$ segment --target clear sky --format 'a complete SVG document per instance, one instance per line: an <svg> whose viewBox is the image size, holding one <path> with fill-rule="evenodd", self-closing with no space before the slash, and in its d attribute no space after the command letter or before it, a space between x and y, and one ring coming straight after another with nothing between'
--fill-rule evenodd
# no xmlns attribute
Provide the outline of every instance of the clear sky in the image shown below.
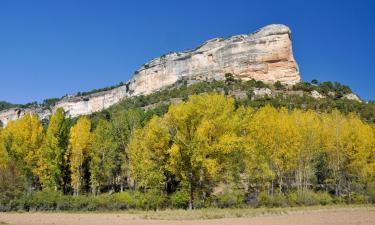
<svg viewBox="0 0 375 225"><path fill-rule="evenodd" d="M195 47L208 39L252 32L265 25L273 23L287 24L292 30L294 54L304 80L317 79L321 81L339 81L352 87L354 91L364 98L375 100L375 1L338 1L271 1L229 0L225 1L215 0L210 1L198 0L173 1L153 0L148 1L76 0L54 0L38 1L0 0L0 99L16 103L25 103L103 87L127 81L135 70L144 63L153 58L172 51L180 51Z"/></svg>

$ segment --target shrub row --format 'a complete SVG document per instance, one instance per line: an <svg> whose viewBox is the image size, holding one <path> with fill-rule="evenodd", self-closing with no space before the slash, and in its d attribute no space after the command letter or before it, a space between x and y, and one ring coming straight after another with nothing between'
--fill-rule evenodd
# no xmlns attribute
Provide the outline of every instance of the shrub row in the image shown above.
<svg viewBox="0 0 375 225"><path fill-rule="evenodd" d="M176 192L168 197L150 192L146 193L136 192L125 192L110 194L103 194L95 196L91 195L84 195L78 196L64 195L58 192L54 192L40 191L6 203L0 203L0 211L100 211L126 210L130 209L153 210L168 208L179 208L186 209L188 205L188 192ZM300 206L323 205L340 204L349 203L348 198L334 198L329 194L325 192L320 192L305 191L301 192L291 192L287 195L277 192L270 196L267 192L260 192L255 203L250 205L257 207L289 207ZM246 196L241 191L233 191L211 196L208 201L197 204L198 208L208 207L225 208L236 208L249 207L246 203ZM355 194L350 197L350 203L355 204L362 204L371 203L374 199L363 195Z"/></svg>

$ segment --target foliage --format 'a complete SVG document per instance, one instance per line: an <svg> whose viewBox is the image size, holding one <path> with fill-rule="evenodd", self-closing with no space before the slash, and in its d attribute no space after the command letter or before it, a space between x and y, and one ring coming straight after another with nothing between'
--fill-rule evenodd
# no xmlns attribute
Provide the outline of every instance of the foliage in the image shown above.
<svg viewBox="0 0 375 225"><path fill-rule="evenodd" d="M106 87L98 89L94 89L90 91L84 92L79 92L78 91L77 96L82 96L94 94L100 92L111 90L124 85L123 81L122 83L121 81L119 84Z"/></svg>
<svg viewBox="0 0 375 225"><path fill-rule="evenodd" d="M4 101L0 101L0 111L5 110L11 108L17 107L19 105L14 104Z"/></svg>
<svg viewBox="0 0 375 225"><path fill-rule="evenodd" d="M190 85L183 84L178 88L164 90L152 95L128 99L118 105L100 113L75 119L66 118L61 108L54 113L44 128L36 115L27 114L19 120L10 122L6 128L0 129L0 210L96 210L143 209L154 210L164 208L242 207L246 205L271 207L345 203L370 203L375 201L375 132L373 103L360 103L339 99L335 97L319 100L307 96L283 95L286 90L279 90L281 94L273 98L263 97L235 99L231 95L236 95L238 90L246 91L265 85L255 81L241 82L235 79L227 84L223 81ZM323 87L339 89L345 94L349 91L337 84L324 84ZM310 88L319 87L320 83L316 82ZM214 93L200 94L209 90ZM227 96L224 90L226 84Z"/></svg>
<svg viewBox="0 0 375 225"><path fill-rule="evenodd" d="M41 147L37 153L37 167L35 170L38 176L40 181L43 188L47 188L51 189L56 190L62 185L62 171L64 162L64 158L66 146L64 142L64 132L66 132L65 121L65 114L62 108L59 108L51 117L47 130L43 143Z"/></svg>
<svg viewBox="0 0 375 225"><path fill-rule="evenodd" d="M71 179L72 179L71 183L73 187L75 195L78 195L82 187L84 176L84 170L83 166L87 158L90 153L91 132L91 124L90 120L86 117L80 117L77 122L70 130L69 144L69 148L67 154L67 158L69 158L70 169L71 173Z"/></svg>
<svg viewBox="0 0 375 225"><path fill-rule="evenodd" d="M105 120L100 120L97 125L92 135L90 156L91 158L89 167L91 175L90 178L90 183L92 191L95 194L100 191L100 187L104 187L111 184L114 179L113 172L115 169L116 164L113 163L116 161L116 143L112 134L112 128L111 123Z"/></svg>

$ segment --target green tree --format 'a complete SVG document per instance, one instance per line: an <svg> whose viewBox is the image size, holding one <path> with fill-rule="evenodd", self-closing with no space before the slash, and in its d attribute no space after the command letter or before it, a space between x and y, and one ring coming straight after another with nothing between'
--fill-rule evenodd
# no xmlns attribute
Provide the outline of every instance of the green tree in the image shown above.
<svg viewBox="0 0 375 225"><path fill-rule="evenodd" d="M113 114L112 115L111 123L112 131L112 135L117 146L116 155L114 163L116 165L115 169L115 177L116 183L120 185L120 190L123 191L125 186L128 186L130 182L129 169L129 160L128 145L130 140L132 139L136 129L142 127L143 116L143 112L138 109L132 109L124 111L119 111Z"/></svg>
<svg viewBox="0 0 375 225"><path fill-rule="evenodd" d="M48 189L57 190L61 187L62 181L62 174L63 164L65 152L64 137L63 133L64 133L65 125L64 127L65 114L62 108L58 108L51 117L47 130L44 141L42 146L37 153L38 157L36 173L37 173L43 188Z"/></svg>
<svg viewBox="0 0 375 225"><path fill-rule="evenodd" d="M100 188L106 185L112 185L114 181L114 175L116 164L116 150L117 146L111 131L112 131L112 124L105 120L99 120L98 124L92 134L92 138L90 156L91 156L90 165L90 184L93 194L100 193Z"/></svg>

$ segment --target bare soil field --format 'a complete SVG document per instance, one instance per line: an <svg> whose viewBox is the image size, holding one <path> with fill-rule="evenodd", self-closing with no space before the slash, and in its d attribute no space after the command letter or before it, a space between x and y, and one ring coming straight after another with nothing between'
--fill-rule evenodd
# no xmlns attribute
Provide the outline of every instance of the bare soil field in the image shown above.
<svg viewBox="0 0 375 225"><path fill-rule="evenodd" d="M348 208L301 210L283 211L279 213L263 214L226 214L225 218L213 219L204 219L191 217L195 212L190 212L185 216L179 212L170 211L167 213L160 212L150 213L145 212L125 213L121 212L115 213L0 213L0 224L19 225L144 225L148 224L153 225L233 225L275 225L273 224L282 225L375 225L375 207L362 207L360 208ZM181 215L181 219L175 219L172 214ZM239 218L235 216L245 216Z"/></svg>

